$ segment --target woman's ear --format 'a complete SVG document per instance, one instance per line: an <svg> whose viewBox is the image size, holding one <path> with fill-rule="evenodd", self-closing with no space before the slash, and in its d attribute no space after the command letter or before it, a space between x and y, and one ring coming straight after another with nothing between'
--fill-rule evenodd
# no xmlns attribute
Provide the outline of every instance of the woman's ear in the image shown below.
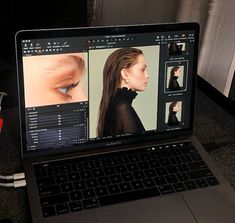
<svg viewBox="0 0 235 223"><path fill-rule="evenodd" d="M127 80L128 80L128 73L126 69L124 67L121 71L121 75L122 79Z"/></svg>

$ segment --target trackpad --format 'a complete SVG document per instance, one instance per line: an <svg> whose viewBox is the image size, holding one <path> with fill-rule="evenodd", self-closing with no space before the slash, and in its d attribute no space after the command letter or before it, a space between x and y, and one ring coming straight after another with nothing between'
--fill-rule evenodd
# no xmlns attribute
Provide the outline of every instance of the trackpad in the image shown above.
<svg viewBox="0 0 235 223"><path fill-rule="evenodd" d="M103 208L96 209L95 213L98 223L110 222L115 223L128 223L132 222L139 223L166 223L179 222L196 223L195 219L188 208L186 204L180 195L174 195L176 196L164 197L160 198L160 197L144 199L115 205L107 206Z"/></svg>

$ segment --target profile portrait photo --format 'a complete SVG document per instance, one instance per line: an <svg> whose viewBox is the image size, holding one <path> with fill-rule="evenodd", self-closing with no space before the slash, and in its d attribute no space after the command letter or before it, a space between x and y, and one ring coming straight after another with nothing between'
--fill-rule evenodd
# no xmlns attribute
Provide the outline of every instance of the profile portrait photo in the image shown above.
<svg viewBox="0 0 235 223"><path fill-rule="evenodd" d="M123 135L130 134L138 134L151 129L156 129L157 123L157 92L158 78L159 56L159 46L149 46L145 47L135 47L117 48L97 50L89 50L89 105L91 109L89 109L90 125L90 137L102 137Z"/></svg>
<svg viewBox="0 0 235 223"><path fill-rule="evenodd" d="M59 54L28 56L23 57L24 85L26 102L25 107L31 107L44 106L68 103L72 103L86 101L88 100L87 93L88 90L87 85L87 53L80 53Z"/></svg>
<svg viewBox="0 0 235 223"><path fill-rule="evenodd" d="M182 101L171 101L166 103L165 112L166 110L165 117L165 123L169 126L178 126L180 124L182 117Z"/></svg>
<svg viewBox="0 0 235 223"><path fill-rule="evenodd" d="M186 90L187 84L187 72L188 74L187 65L187 61L180 61L178 62L167 62L165 68L165 92L184 91Z"/></svg>
<svg viewBox="0 0 235 223"><path fill-rule="evenodd" d="M168 52L170 56L177 55L182 55L183 53L184 50L185 52L185 43L179 42L172 42L168 44Z"/></svg>

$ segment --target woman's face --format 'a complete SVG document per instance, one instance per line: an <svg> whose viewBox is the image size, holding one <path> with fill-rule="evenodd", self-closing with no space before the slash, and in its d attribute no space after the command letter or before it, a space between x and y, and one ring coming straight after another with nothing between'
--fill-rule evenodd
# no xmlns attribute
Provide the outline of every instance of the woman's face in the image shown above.
<svg viewBox="0 0 235 223"><path fill-rule="evenodd" d="M179 112L180 108L180 104L179 103L175 103L177 104L173 107L173 111L175 112Z"/></svg>
<svg viewBox="0 0 235 223"><path fill-rule="evenodd" d="M127 69L127 74L126 74L128 82L127 84L129 88L135 91L144 91L146 87L148 82L149 76L146 69L147 67L145 59L143 55L139 55L137 58L137 63L131 67Z"/></svg>
<svg viewBox="0 0 235 223"><path fill-rule="evenodd" d="M177 68L179 69L174 72L174 76L179 77L181 74L181 68Z"/></svg>
<svg viewBox="0 0 235 223"><path fill-rule="evenodd" d="M84 96L83 89L80 82L83 76L84 71L84 67L79 66L76 58L83 60L83 55L80 53L72 54L49 55L41 56L35 56L27 57L23 58L25 89L26 103L26 107L41 106L55 104L60 104L70 102L77 102L82 101L87 99Z"/></svg>

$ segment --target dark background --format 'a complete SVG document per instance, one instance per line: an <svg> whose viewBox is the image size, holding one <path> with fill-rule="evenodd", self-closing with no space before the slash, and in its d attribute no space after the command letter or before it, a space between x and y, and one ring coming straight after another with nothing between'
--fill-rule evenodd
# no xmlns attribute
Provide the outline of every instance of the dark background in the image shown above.
<svg viewBox="0 0 235 223"><path fill-rule="evenodd" d="M86 0L69 1L61 2L60 1L54 2L49 1L45 2L33 1L29 2L8 0L0 8L0 45L0 91L4 91L9 94L3 101L3 110L1 114L4 118L4 124L0 138L0 173L4 175L10 175L10 174L23 171L20 152L19 129L19 121L17 104L17 80L16 76L14 36L17 31L23 29L48 28L80 27L89 25L87 12L89 9ZM235 118L230 114L233 108L229 103L225 103L224 97L203 80L198 77L198 88L196 98L196 112L194 133L203 145L231 185L235 188L235 167L234 163L235 157L234 147L235 133ZM26 191L26 187L17 189L0 187L0 219L8 218L12 219L14 223L22 223L31 222Z"/></svg>
<svg viewBox="0 0 235 223"><path fill-rule="evenodd" d="M14 40L16 32L23 29L57 28L78 27L87 26L87 0L67 1L62 2L58 1L48 1L44 2L40 1L30 1L26 3L25 1L15 1L9 0L0 7L0 45L0 92L4 91L9 95L3 100L2 107L4 109L17 106L17 79L15 61L15 40Z"/></svg>

